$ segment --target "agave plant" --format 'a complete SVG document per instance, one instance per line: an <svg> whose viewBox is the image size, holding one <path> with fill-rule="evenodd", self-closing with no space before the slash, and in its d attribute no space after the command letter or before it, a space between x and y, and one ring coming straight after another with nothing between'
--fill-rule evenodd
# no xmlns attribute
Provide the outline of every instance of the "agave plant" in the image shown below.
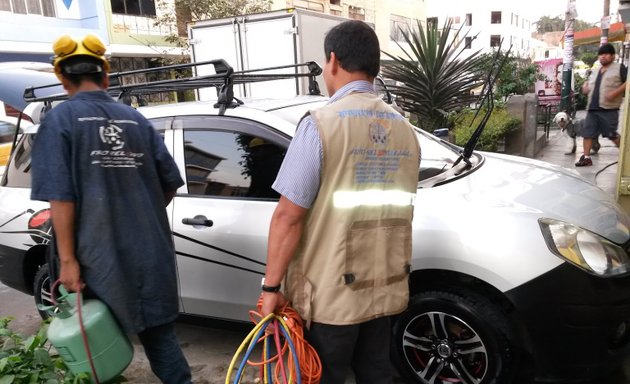
<svg viewBox="0 0 630 384"><path fill-rule="evenodd" d="M393 61L383 65L382 72L383 76L396 81L397 85L391 87L392 93L397 96L396 102L403 110L418 116L418 126L428 131L445 126L449 114L469 105L475 98L471 92L484 82L478 71L479 50L464 59L460 57L463 51L462 43L466 40L466 35L461 36L461 28L452 33L452 23L448 20L440 30L435 24L429 24L425 30L418 20L418 28L414 30L400 30L407 45L397 43L405 55L397 57L385 52Z"/></svg>

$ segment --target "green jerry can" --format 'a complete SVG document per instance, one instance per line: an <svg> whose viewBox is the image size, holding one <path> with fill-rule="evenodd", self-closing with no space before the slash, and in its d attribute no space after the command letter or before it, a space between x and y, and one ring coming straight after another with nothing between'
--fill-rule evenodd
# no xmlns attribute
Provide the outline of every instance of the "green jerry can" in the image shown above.
<svg viewBox="0 0 630 384"><path fill-rule="evenodd" d="M80 323L77 307L76 294L68 294L61 297L55 307L54 317L49 326L47 333L48 338L73 374L85 372L89 374L93 382L95 382L81 331L81 325L86 333L89 347L98 381L103 383L118 377L130 363L133 357L133 348L127 336L121 329L108 308L104 303L98 300L90 299L82 303L81 309L83 324Z"/></svg>

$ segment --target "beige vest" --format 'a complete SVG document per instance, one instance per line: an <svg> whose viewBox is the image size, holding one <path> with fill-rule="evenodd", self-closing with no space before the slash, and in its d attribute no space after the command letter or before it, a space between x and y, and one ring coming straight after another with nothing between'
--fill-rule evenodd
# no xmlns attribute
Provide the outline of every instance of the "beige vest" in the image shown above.
<svg viewBox="0 0 630 384"><path fill-rule="evenodd" d="M603 74L599 90L599 104L602 109L619 109L623 98L623 94L611 101L605 101L604 95L609 92L620 86L623 82L620 75L620 64L613 61L608 67L605 73ZM587 111L590 106L596 80L598 73L593 71L589 79L589 88L591 91L588 96L588 102Z"/></svg>
<svg viewBox="0 0 630 384"><path fill-rule="evenodd" d="M408 304L408 280L411 252L411 224L418 179L420 148L412 126L398 113L372 93L354 93L311 113L322 141L323 155L320 189L313 206L310 210L297 253L289 266L286 282L287 294L293 305L309 325L311 321L335 325L355 324L376 318L402 312Z"/></svg>

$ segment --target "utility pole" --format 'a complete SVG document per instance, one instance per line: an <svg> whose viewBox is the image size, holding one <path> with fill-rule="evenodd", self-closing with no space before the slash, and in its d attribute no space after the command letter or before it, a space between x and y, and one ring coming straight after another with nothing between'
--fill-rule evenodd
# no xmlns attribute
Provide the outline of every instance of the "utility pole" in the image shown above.
<svg viewBox="0 0 630 384"><path fill-rule="evenodd" d="M571 99L572 83L572 73L574 57L573 53L574 43L574 21L577 16L575 0L568 0L567 10L565 14L565 25L564 48L562 82L562 86L560 108L559 110L567 112L571 115L572 109Z"/></svg>
<svg viewBox="0 0 630 384"><path fill-rule="evenodd" d="M604 0L604 11L603 16L601 20L601 31L600 46L608 43L608 35L610 24L610 0Z"/></svg>
<svg viewBox="0 0 630 384"><path fill-rule="evenodd" d="M617 184L616 197L618 202L627 213L630 213L630 155L627 154L628 149L630 149L630 133L628 132L630 128L630 82L626 82L626 89L624 102L621 107L622 127L620 130L620 136L619 158L617 172ZM619 1L619 12L625 25L630 24L630 2L626 0ZM610 1L605 0L604 11L604 16L608 16Z"/></svg>

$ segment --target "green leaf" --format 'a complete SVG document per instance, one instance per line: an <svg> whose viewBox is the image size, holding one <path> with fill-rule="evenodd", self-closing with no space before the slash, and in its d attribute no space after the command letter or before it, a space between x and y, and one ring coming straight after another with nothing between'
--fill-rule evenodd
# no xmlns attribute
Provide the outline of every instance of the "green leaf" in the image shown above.
<svg viewBox="0 0 630 384"><path fill-rule="evenodd" d="M30 377L29 384L37 384L39 380L39 373L36 371L34 371L31 375Z"/></svg>
<svg viewBox="0 0 630 384"><path fill-rule="evenodd" d="M383 77L397 81L397 85L389 87L396 98L396 104L404 110L418 116L418 125L422 128L430 131L436 128L444 127L448 121L447 116L451 113L459 110L468 105L474 100L471 91L481 85L484 79L477 70L479 63L479 52L474 52L465 59L461 58L467 35L461 36L461 28L452 34L451 22L447 21L440 30L435 24L424 28L419 21L416 29L406 31L400 29L406 45L398 44L404 55L397 57L385 52L391 58L392 62L384 64L382 70Z"/></svg>
<svg viewBox="0 0 630 384"><path fill-rule="evenodd" d="M37 348L34 352L34 363L37 364L45 366L52 366L52 361L47 351L41 348Z"/></svg>
<svg viewBox="0 0 630 384"><path fill-rule="evenodd" d="M29 352L32 352L34 348L35 348L37 344L36 338L33 334L32 336L29 336L23 343L25 350Z"/></svg>
<svg viewBox="0 0 630 384"><path fill-rule="evenodd" d="M12 332L5 326L10 322L4 318L0 318L0 330L6 335L0 339L0 384L51 384L72 383L75 377L68 369L60 357L50 357L49 347L46 343L46 322L42 324L36 335L26 337Z"/></svg>
<svg viewBox="0 0 630 384"><path fill-rule="evenodd" d="M44 372L41 376L42 379L49 380L53 380L57 381L57 374L51 371L46 371L48 372Z"/></svg>
<svg viewBox="0 0 630 384"><path fill-rule="evenodd" d="M41 326L37 334L38 337L45 343L47 340L47 332L49 324L49 322L48 321L44 321Z"/></svg>
<svg viewBox="0 0 630 384"><path fill-rule="evenodd" d="M88 383L90 382L90 377L87 373L83 372L77 374L74 378L73 384L77 384Z"/></svg>

